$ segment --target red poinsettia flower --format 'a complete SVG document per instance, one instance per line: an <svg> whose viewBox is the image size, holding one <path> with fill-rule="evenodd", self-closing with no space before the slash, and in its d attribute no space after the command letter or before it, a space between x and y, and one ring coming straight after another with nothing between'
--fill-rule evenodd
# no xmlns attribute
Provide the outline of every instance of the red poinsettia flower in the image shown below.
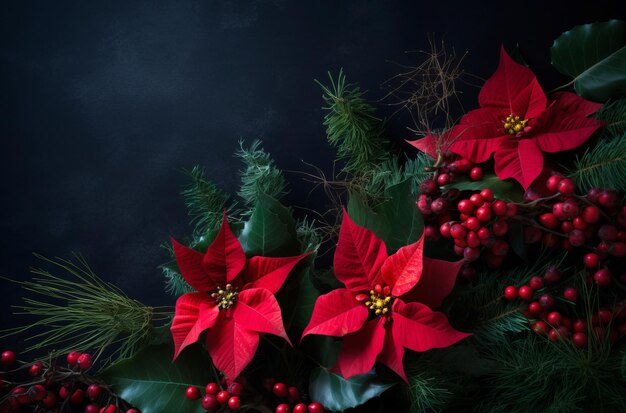
<svg viewBox="0 0 626 413"><path fill-rule="evenodd" d="M183 245L172 239L176 260L182 276L197 291L182 295L177 301L171 330L175 346L174 360L185 347L197 341L201 333L208 329L206 337L206 347L216 367L231 380L236 378L252 359L257 349L260 333L270 333L281 337L289 342L282 320L281 310L274 295L280 288L293 267L308 254L292 257L276 258L257 256L247 259L240 243L231 231L225 215L221 228L216 238L204 254Z"/></svg>
<svg viewBox="0 0 626 413"><path fill-rule="evenodd" d="M344 337L342 348L335 368L346 378L370 371L377 360L388 366L406 381L402 360L405 348L417 351L447 347L470 335L454 330L443 313L433 312L430 307L438 307L452 289L462 262L449 262L423 257L423 237L417 242L399 249L395 254L388 256L384 242L376 237L372 231L356 225L345 211L334 259L334 270L337 278L346 288L337 289L319 297L315 304L311 319L302 336L310 334ZM401 297L415 302L405 303Z"/></svg>
<svg viewBox="0 0 626 413"><path fill-rule="evenodd" d="M572 93L564 92L555 94L548 99L541 88L535 76L530 69L513 61L502 48L499 66L493 76L487 80L479 94L479 102L480 108L467 113L460 122L443 136L439 137L432 135L410 143L414 146L432 155L437 142L443 142L450 151L477 163L485 162L494 153L495 171L500 179L512 178L517 180L526 190L541 172L543 167L543 152L552 153L572 149L582 144L599 128L604 124L600 121L586 117L597 111L602 105L588 101Z"/></svg>

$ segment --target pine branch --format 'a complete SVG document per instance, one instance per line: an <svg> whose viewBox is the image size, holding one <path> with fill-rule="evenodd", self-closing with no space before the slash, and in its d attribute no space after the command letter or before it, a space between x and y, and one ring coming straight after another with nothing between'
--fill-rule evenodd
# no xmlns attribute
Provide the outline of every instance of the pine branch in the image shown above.
<svg viewBox="0 0 626 413"><path fill-rule="evenodd" d="M160 267L165 278L166 288L166 292L178 297L186 293L194 291L193 289L182 276L179 271L175 261L173 261L168 263L161 266Z"/></svg>
<svg viewBox="0 0 626 413"><path fill-rule="evenodd" d="M117 287L101 280L90 268L83 257L75 255L74 261L57 258L51 259L35 254L44 263L61 272L58 276L42 268L31 268L32 280L26 281L12 281L39 298L24 297L24 305L16 306L16 313L35 317L38 320L33 323L2 332L2 337L30 334L26 340L35 342L26 351L45 349L51 350L52 358L72 351L95 351L94 357L108 356L101 362L101 368L116 360L132 357L147 340L155 323L161 324L169 320L170 314L143 305L137 301L129 298Z"/></svg>
<svg viewBox="0 0 626 413"><path fill-rule="evenodd" d="M605 131L609 136L614 137L623 136L626 132L626 98L622 98L605 104L594 116L595 118L603 121L606 123L605 127Z"/></svg>
<svg viewBox="0 0 626 413"><path fill-rule="evenodd" d="M314 221L309 222L306 217L302 220L298 221L296 231L297 236L299 243L301 246L301 253L312 252L318 250L322 242L321 237L314 226Z"/></svg>
<svg viewBox="0 0 626 413"><path fill-rule="evenodd" d="M204 234L211 230L219 227L221 223L224 210L231 211L234 206L228 204L230 196L225 192L220 189L212 182L206 179L204 169L197 165L187 172L191 182L181 193L188 210L188 214L191 218L191 223L195 225L195 234Z"/></svg>
<svg viewBox="0 0 626 413"><path fill-rule="evenodd" d="M380 164L370 171L365 178L364 193L368 196L375 198L383 196L385 189L398 184L406 180L411 180L412 193L419 193L419 184L430 175L425 169L434 162L430 156L420 151L415 158L407 158L403 164L401 162L398 157L394 156Z"/></svg>
<svg viewBox="0 0 626 413"><path fill-rule="evenodd" d="M267 152L260 147L262 141L256 140L251 144L249 148L244 147L242 139L239 143L241 148L236 154L244 163L245 168L240 172L241 176L241 187L238 194L245 202L249 206L254 205L259 193L262 193L278 200L282 199L287 193L286 189L287 185L284 177L282 173L276 166L274 161Z"/></svg>
<svg viewBox="0 0 626 413"><path fill-rule="evenodd" d="M581 190L585 191L593 187L606 188L611 188L623 191L626 190L626 131L623 135L612 138L599 140L596 146L587 150L582 156L577 156L573 170L569 172L568 176L573 179Z"/></svg>
<svg viewBox="0 0 626 413"><path fill-rule="evenodd" d="M364 94L356 84L346 84L346 77L341 69L336 79L329 73L330 86L327 86L316 80L322 89L324 101L326 105L323 109L327 112L324 119L328 142L338 150L338 158L347 160L344 170L353 174L359 174L371 169L389 158L389 144L383 136L384 130L384 121L374 116L375 108L364 99Z"/></svg>

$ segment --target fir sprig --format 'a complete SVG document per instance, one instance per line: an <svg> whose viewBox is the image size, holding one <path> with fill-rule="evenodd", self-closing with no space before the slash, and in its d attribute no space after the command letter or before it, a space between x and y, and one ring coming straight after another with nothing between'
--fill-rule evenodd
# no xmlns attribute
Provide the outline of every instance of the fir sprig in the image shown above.
<svg viewBox="0 0 626 413"><path fill-rule="evenodd" d="M598 112L594 114L594 117L605 122L605 132L610 136L616 137L624 135L626 132L626 98L620 98L622 99L615 100L604 105Z"/></svg>
<svg viewBox="0 0 626 413"><path fill-rule="evenodd" d="M240 171L241 179L241 187L238 194L248 206L254 205L259 193L281 200L287 193L287 184L281 170L277 168L274 161L271 157L261 146L261 141L255 140L249 147L245 147L242 139L239 143L240 147L236 154L244 163L244 169Z"/></svg>
<svg viewBox="0 0 626 413"><path fill-rule="evenodd" d="M195 234L204 234L212 229L219 228L222 220L223 213L225 209L229 211L233 209L233 205L228 203L230 196L219 188L212 182L206 179L204 169L197 165L187 172L190 182L181 193L188 210L188 214L191 218L191 223L195 225Z"/></svg>
<svg viewBox="0 0 626 413"><path fill-rule="evenodd" d="M323 109L327 112L324 119L324 125L326 129L327 139L332 146L338 149L338 158L346 160L345 171L355 174L367 171L389 158L389 147L388 142L384 137L384 121L374 116L375 108L364 99L364 92L360 90L358 85L346 83L346 77L341 69L336 79L328 72L330 85L327 86L316 80L322 89L324 101L326 105Z"/></svg>
<svg viewBox="0 0 626 413"><path fill-rule="evenodd" d="M578 188L584 191L594 187L605 188L611 188L623 191L626 191L626 131L622 135L600 140L594 147L587 149L582 156L577 156L573 169L569 172L568 176L574 180Z"/></svg>
<svg viewBox="0 0 626 413"><path fill-rule="evenodd" d="M370 171L365 178L364 190L365 194L374 197L382 195L386 189L407 180L411 180L412 193L418 193L419 185L423 181L430 175L425 168L431 165L434 161L430 156L420 151L415 158L407 158L403 164L399 158L395 156L385 161Z"/></svg>
<svg viewBox="0 0 626 413"><path fill-rule="evenodd" d="M35 294L38 298L23 297L24 305L15 306L16 314L28 315L37 318L34 323L4 331L1 337L20 336L31 333L25 340L33 342L25 351L50 350L54 357L73 351L91 351L96 359L101 358L101 366L103 367L116 360L132 357L150 337L153 326L164 324L172 315L167 311L145 306L139 302L130 298L116 286L100 279L91 269L83 257L74 254L74 261L59 258L51 259L35 254L44 263L61 272L59 275L42 268L31 268L33 279L26 281L12 281L20 285L25 291Z"/></svg>

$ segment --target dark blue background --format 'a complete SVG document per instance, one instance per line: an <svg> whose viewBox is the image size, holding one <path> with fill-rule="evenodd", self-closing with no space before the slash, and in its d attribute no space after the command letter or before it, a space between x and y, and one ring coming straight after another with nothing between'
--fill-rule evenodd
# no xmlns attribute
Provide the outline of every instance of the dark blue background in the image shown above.
<svg viewBox="0 0 626 413"><path fill-rule="evenodd" d="M171 234L180 238L189 233L185 209L178 194L185 180L180 170L201 163L211 177L227 190L237 191L239 163L232 157L239 138L260 138L284 170L303 170L302 159L329 171L334 156L323 135L320 89L312 80L343 67L351 80L360 82L374 101L381 97L380 83L400 70L390 62L413 63L413 58L403 52L427 48L426 33L434 33L462 53L469 50L464 69L485 79L495 70L500 43L510 48L517 43L547 89L564 82L549 65L549 48L554 38L574 25L624 16L616 7L621 1L464 2L430 1L254 1L144 1L4 2L1 7L1 132L0 275L23 279L36 261L30 254L33 250L49 256L68 256L72 250L84 254L98 274L122 287L129 295L152 305L172 304L174 300L163 292L163 279L157 267L164 259L159 244ZM308 189L299 175L287 174L293 185L290 201L297 205L306 205ZM3 284L2 325L14 325L6 313L21 292ZM410 124L399 118L391 123L391 136L396 139L410 136L404 128ZM466 107L474 106L477 89L467 88L463 97Z"/></svg>

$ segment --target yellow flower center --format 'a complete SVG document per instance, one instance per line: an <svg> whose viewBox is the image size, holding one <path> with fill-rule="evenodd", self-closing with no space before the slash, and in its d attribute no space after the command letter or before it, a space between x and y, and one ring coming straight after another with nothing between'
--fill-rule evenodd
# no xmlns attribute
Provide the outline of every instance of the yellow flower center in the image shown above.
<svg viewBox="0 0 626 413"><path fill-rule="evenodd" d="M380 316L387 315L390 311L391 306L393 298L390 294L390 290L388 286L383 288L379 285L376 285L370 292L370 296L368 300L364 303L376 316Z"/></svg>
<svg viewBox="0 0 626 413"><path fill-rule="evenodd" d="M506 132L511 135L519 137L528 131L527 122L528 124L528 119L521 119L520 117L513 114L509 114L503 122L503 126Z"/></svg>
<svg viewBox="0 0 626 413"><path fill-rule="evenodd" d="M220 310L229 308L233 306L236 300L238 292L231 284L227 284L224 289L218 286L217 288L217 292L212 293L211 296L216 301L217 305Z"/></svg>

